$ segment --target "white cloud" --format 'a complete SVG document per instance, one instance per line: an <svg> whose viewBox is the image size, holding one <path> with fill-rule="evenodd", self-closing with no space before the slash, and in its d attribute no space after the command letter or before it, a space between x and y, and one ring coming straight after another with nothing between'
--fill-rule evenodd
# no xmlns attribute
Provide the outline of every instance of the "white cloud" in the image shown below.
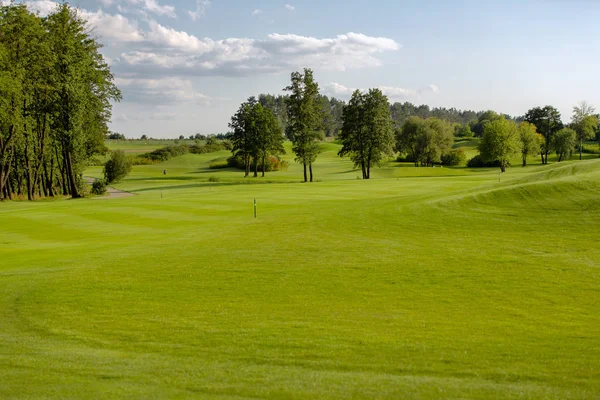
<svg viewBox="0 0 600 400"><path fill-rule="evenodd" d="M431 84L429 86L428 84L428 89L432 91L434 93L439 93L439 87L437 85Z"/></svg>
<svg viewBox="0 0 600 400"><path fill-rule="evenodd" d="M252 11L252 15L254 16L259 15L263 13L263 11L259 9L256 9Z"/></svg>
<svg viewBox="0 0 600 400"><path fill-rule="evenodd" d="M159 79L129 78L116 78L115 83L118 87L125 90L127 94L124 98L124 101L133 101L137 103L145 103L150 102L155 104L158 103L170 104L180 102L193 103L205 105L209 105L211 100L210 97L194 90L192 82L189 80L176 77L170 77Z"/></svg>
<svg viewBox="0 0 600 400"><path fill-rule="evenodd" d="M376 88L380 89L389 99L407 99L407 98L419 96L424 93L430 92L435 93L439 93L439 88L435 85L432 84L420 89L409 89L400 87L386 86L377 86ZM349 97L357 89L348 87L345 86L336 82L332 82L324 86L327 93L337 96L344 97ZM367 89L358 89L364 92L369 90Z"/></svg>
<svg viewBox="0 0 600 400"><path fill-rule="evenodd" d="M95 12L81 11L82 17L88 21L89 26L93 29L92 33L99 35L104 39L112 39L119 42L138 42L143 40L143 34L138 28L136 24L120 14L111 15L99 10Z"/></svg>
<svg viewBox="0 0 600 400"><path fill-rule="evenodd" d="M196 9L193 11L188 11L188 13L191 19L195 21L203 17L211 6L211 1L209 0L196 0Z"/></svg>
<svg viewBox="0 0 600 400"><path fill-rule="evenodd" d="M162 16L166 16L172 18L176 18L175 6L170 5L163 5L159 4L157 0L125 0L131 5L142 6L143 9L147 11L156 15Z"/></svg>
<svg viewBox="0 0 600 400"><path fill-rule="evenodd" d="M286 3L285 8L288 10L292 12L295 11L296 7L295 9L295 6L288 4L287 5Z"/></svg>
<svg viewBox="0 0 600 400"><path fill-rule="evenodd" d="M383 63L375 56L379 53L398 50L401 46L391 39L379 37L370 37L362 34L352 33L324 39L288 34L272 34L261 40L245 38L232 38L221 40L213 40L209 38L200 39L193 35L163 26L156 22L150 22L150 30L145 35L145 46L139 50L121 53L121 67L131 70L140 66L176 69L185 74L206 75L245 75L253 73L278 72L309 65L326 69L342 71L352 68L378 67Z"/></svg>
<svg viewBox="0 0 600 400"><path fill-rule="evenodd" d="M46 0L39 0L37 1L28 1L24 2L28 9L35 13L39 14L41 16L46 16L56 9L58 5L58 3L52 1Z"/></svg>

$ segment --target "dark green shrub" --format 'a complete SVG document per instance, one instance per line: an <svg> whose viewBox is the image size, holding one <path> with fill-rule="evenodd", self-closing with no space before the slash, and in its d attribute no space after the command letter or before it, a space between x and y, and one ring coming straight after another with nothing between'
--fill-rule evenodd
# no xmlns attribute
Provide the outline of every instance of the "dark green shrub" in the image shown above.
<svg viewBox="0 0 600 400"><path fill-rule="evenodd" d="M185 154L189 152L190 146L184 145L178 146L168 146L158 149L146 154L141 155L140 157L160 162L167 161L172 158L178 156Z"/></svg>
<svg viewBox="0 0 600 400"><path fill-rule="evenodd" d="M95 195L101 195L105 194L107 190L106 185L106 181L103 179L98 179L93 182L92 186L91 193Z"/></svg>
<svg viewBox="0 0 600 400"><path fill-rule="evenodd" d="M273 156L267 158L265 165L265 172L280 171L287 171L290 164L286 161ZM244 160L239 156L232 156L227 159L227 163L229 167L238 169L243 170L245 169ZM254 172L255 166L254 160L252 158L250 170ZM258 169L259 172L262 172L262 160L259 160Z"/></svg>
<svg viewBox="0 0 600 400"><path fill-rule="evenodd" d="M210 176L212 177L209 177L208 181L210 182L217 183L215 182L219 182L222 180L219 178L214 176Z"/></svg>
<svg viewBox="0 0 600 400"><path fill-rule="evenodd" d="M466 157L465 152L461 149L456 149L458 150L453 150L441 156L441 161L442 165L447 166L456 166L461 164L465 161Z"/></svg>
<svg viewBox="0 0 600 400"><path fill-rule="evenodd" d="M127 176L131 170L132 166L129 159L122 150L117 150L112 153L110 160L107 161L104 168L104 175L106 183L108 184L119 181Z"/></svg>
<svg viewBox="0 0 600 400"><path fill-rule="evenodd" d="M401 155L397 157L396 161L399 162L409 162L414 163L415 161L413 157L409 155Z"/></svg>
<svg viewBox="0 0 600 400"><path fill-rule="evenodd" d="M500 162L496 160L497 161L488 162L484 161L481 155L477 155L469 160L467 163L467 167L472 168L478 168L489 167L487 168L496 167L500 167Z"/></svg>

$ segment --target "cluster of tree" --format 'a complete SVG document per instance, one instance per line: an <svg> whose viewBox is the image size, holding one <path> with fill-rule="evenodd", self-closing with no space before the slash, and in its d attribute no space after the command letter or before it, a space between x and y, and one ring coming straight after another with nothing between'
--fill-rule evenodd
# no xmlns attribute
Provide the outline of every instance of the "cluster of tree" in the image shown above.
<svg viewBox="0 0 600 400"><path fill-rule="evenodd" d="M100 44L88 34L89 29L76 10L65 3L58 6L54 12L44 18L34 15L21 2L0 7L0 199L22 195L31 200L38 196L70 195L75 198L82 196L83 184L81 174L88 160L97 154L105 152L104 140L108 132L107 125L111 115L110 100L120 100L121 94L113 83L113 77L108 66L99 52Z"/></svg>
<svg viewBox="0 0 600 400"><path fill-rule="evenodd" d="M343 145L338 154L342 156L349 156L354 163L355 168L360 166L363 179L370 179L370 171L372 166L379 165L385 155L392 156L394 152L394 131L388 99L379 89L371 89L366 93L356 90L353 94L348 104L343 110L343 124L339 138Z"/></svg>
<svg viewBox="0 0 600 400"><path fill-rule="evenodd" d="M106 137L107 139L112 140L126 140L126 138L124 134L122 134L115 132L109 131Z"/></svg>
<svg viewBox="0 0 600 400"><path fill-rule="evenodd" d="M193 140L207 140L211 138L219 140L225 140L230 138L231 137L231 133L229 132L227 133L221 133L205 135L203 134L197 133L189 136L188 139ZM181 134L180 139L182 140L185 138Z"/></svg>
<svg viewBox="0 0 600 400"><path fill-rule="evenodd" d="M396 132L396 148L399 153L407 155L409 160L414 162L415 166L431 166L436 163L440 163L443 155L448 154L453 144L453 125L446 121L433 117L425 119L415 116L408 118Z"/></svg>
<svg viewBox="0 0 600 400"><path fill-rule="evenodd" d="M442 107L438 108L431 108L427 105L421 105L417 106L409 102L400 103L398 102L391 105L391 109L392 117L397 127L401 126L409 117L418 117L422 119L435 118L464 126L478 120L484 112L482 111L477 112L469 110L458 110L454 108L446 108Z"/></svg>
<svg viewBox="0 0 600 400"><path fill-rule="evenodd" d="M543 164L547 164L549 155L553 150L556 154L559 162L570 158L576 147L579 146L580 159L582 159L583 140L593 140L598 130L599 120L594 108L583 101L573 109L572 123L566 126L562 123L559 111L551 106L531 108L524 116L524 121L519 124L501 117L483 126L483 136L479 146L480 154L483 160L490 162L497 162L503 173L510 164L510 160L515 154L520 153L525 167L528 156L540 154Z"/></svg>
<svg viewBox="0 0 600 400"><path fill-rule="evenodd" d="M280 126L275 116L271 110L265 108L259 103L255 97L250 97L247 101L242 104L236 113L232 118L229 127L234 131L231 137L232 145L232 152L235 158L242 160L244 167L246 178L250 173L251 167L254 167L254 177L258 176L259 165L263 176L267 168L266 164L271 156L278 156L285 153L283 146L284 137Z"/></svg>
<svg viewBox="0 0 600 400"><path fill-rule="evenodd" d="M336 137L339 133L342 127L342 114L345 102L335 98L319 94L318 99L321 108L323 121L322 122L322 131L326 137ZM258 100L264 107L272 111L282 130L289 137L288 127L289 127L287 110L287 106L289 99L289 95L280 95L276 96L269 94L260 94Z"/></svg>

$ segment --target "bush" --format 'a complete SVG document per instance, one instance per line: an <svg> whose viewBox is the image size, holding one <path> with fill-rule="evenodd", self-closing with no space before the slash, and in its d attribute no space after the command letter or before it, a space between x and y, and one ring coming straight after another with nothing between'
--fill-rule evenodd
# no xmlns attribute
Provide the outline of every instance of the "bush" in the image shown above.
<svg viewBox="0 0 600 400"><path fill-rule="evenodd" d="M399 162L409 162L413 163L415 162L414 158L410 155L401 155L397 157L396 161Z"/></svg>
<svg viewBox="0 0 600 400"><path fill-rule="evenodd" d="M111 159L106 162L104 169L104 174L105 180L107 184L120 181L128 175L131 170L132 166L130 161L122 150L116 150L111 155Z"/></svg>
<svg viewBox="0 0 600 400"><path fill-rule="evenodd" d="M488 162L484 161L481 155L477 155L469 160L467 163L467 167L472 168L481 168L485 167L489 168L494 167L500 167L500 162L496 160L497 161Z"/></svg>
<svg viewBox="0 0 600 400"><path fill-rule="evenodd" d="M282 171L287 171L290 164L286 161L273 156L269 156L265 163L265 172ZM238 156L232 156L227 159L227 163L229 167L244 170L245 168L244 162L242 158ZM250 170L254 172L255 166L254 160L251 160L251 165ZM259 159L258 170L260 172L262 172L262 163Z"/></svg>
<svg viewBox="0 0 600 400"><path fill-rule="evenodd" d="M442 165L449 166L456 166L461 164L465 161L466 157L465 152L461 149L457 149L459 150L452 150L448 153L442 155L441 157L441 161Z"/></svg>
<svg viewBox="0 0 600 400"><path fill-rule="evenodd" d="M98 179L93 182L92 186L91 193L95 195L103 195L105 194L107 190L106 185L106 181L103 179Z"/></svg>
<svg viewBox="0 0 600 400"><path fill-rule="evenodd" d="M167 146L142 155L140 157L160 162L167 161L172 158L178 156L185 154L189 152L190 146L184 145L178 146Z"/></svg>
<svg viewBox="0 0 600 400"><path fill-rule="evenodd" d="M219 182L222 180L219 178L214 176L210 176L212 177L209 177L208 182L212 182L214 183Z"/></svg>

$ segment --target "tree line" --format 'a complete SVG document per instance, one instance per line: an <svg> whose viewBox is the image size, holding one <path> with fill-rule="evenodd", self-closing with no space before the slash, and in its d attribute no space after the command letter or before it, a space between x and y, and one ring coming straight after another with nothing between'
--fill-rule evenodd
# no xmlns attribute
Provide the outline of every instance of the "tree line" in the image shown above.
<svg viewBox="0 0 600 400"><path fill-rule="evenodd" d="M527 156L540 154L542 164L547 164L550 153L555 152L557 156L557 161L560 162L571 157L572 153L578 148L580 161L583 153L583 142L594 139L598 135L600 119L594 107L585 102L582 102L573 108L573 113L570 124L564 124L561 119L561 113L553 106L537 107L528 110L520 124L500 117L484 125L482 139L479 145L480 154L483 160L497 162L503 173L510 164L510 159L520 153L523 161L522 165L526 166Z"/></svg>
<svg viewBox="0 0 600 400"><path fill-rule="evenodd" d="M503 173L517 154L521 155L522 165L526 166L528 157L540 154L543 164L548 163L549 153L556 152L559 162L570 157L577 145L582 159L583 141L594 139L599 132L599 117L592 106L584 102L574 107L571 124L563 124L559 111L551 106L531 108L523 117L515 117L490 111L478 112L422 106L416 107L409 103L390 105L388 98L378 88L363 92L356 90L347 104L321 96L312 69L291 73L291 84L283 89L291 94L284 96L260 95L258 100L253 97L243 103L231 122L234 156L244 159L247 177L250 172L250 165L254 162L256 177L258 161L270 155L283 155L283 131L292 144L295 161L302 164L305 182L314 180L313 165L319 154L319 144L330 131L340 129L333 134L343 145L338 155L350 158L356 168L361 168L363 179L370 179L371 168L398 152L401 160L413 162L415 166L431 166L435 164L457 165L464 160L464 152L452 149L455 137L479 137L479 156L469 161L470 166L499 166ZM337 121L332 129L331 120Z"/></svg>
<svg viewBox="0 0 600 400"><path fill-rule="evenodd" d="M111 116L111 100L121 100L121 93L113 83L113 75L99 51L101 46L90 34L85 20L81 18L77 10L65 3L60 5L46 17L42 18L30 12L24 4L12 3L0 9L0 199L11 199L17 196L26 196L30 200L43 196L70 195L74 198L81 197L83 184L81 174L90 157L105 152L104 139L108 132L107 126Z"/></svg>

